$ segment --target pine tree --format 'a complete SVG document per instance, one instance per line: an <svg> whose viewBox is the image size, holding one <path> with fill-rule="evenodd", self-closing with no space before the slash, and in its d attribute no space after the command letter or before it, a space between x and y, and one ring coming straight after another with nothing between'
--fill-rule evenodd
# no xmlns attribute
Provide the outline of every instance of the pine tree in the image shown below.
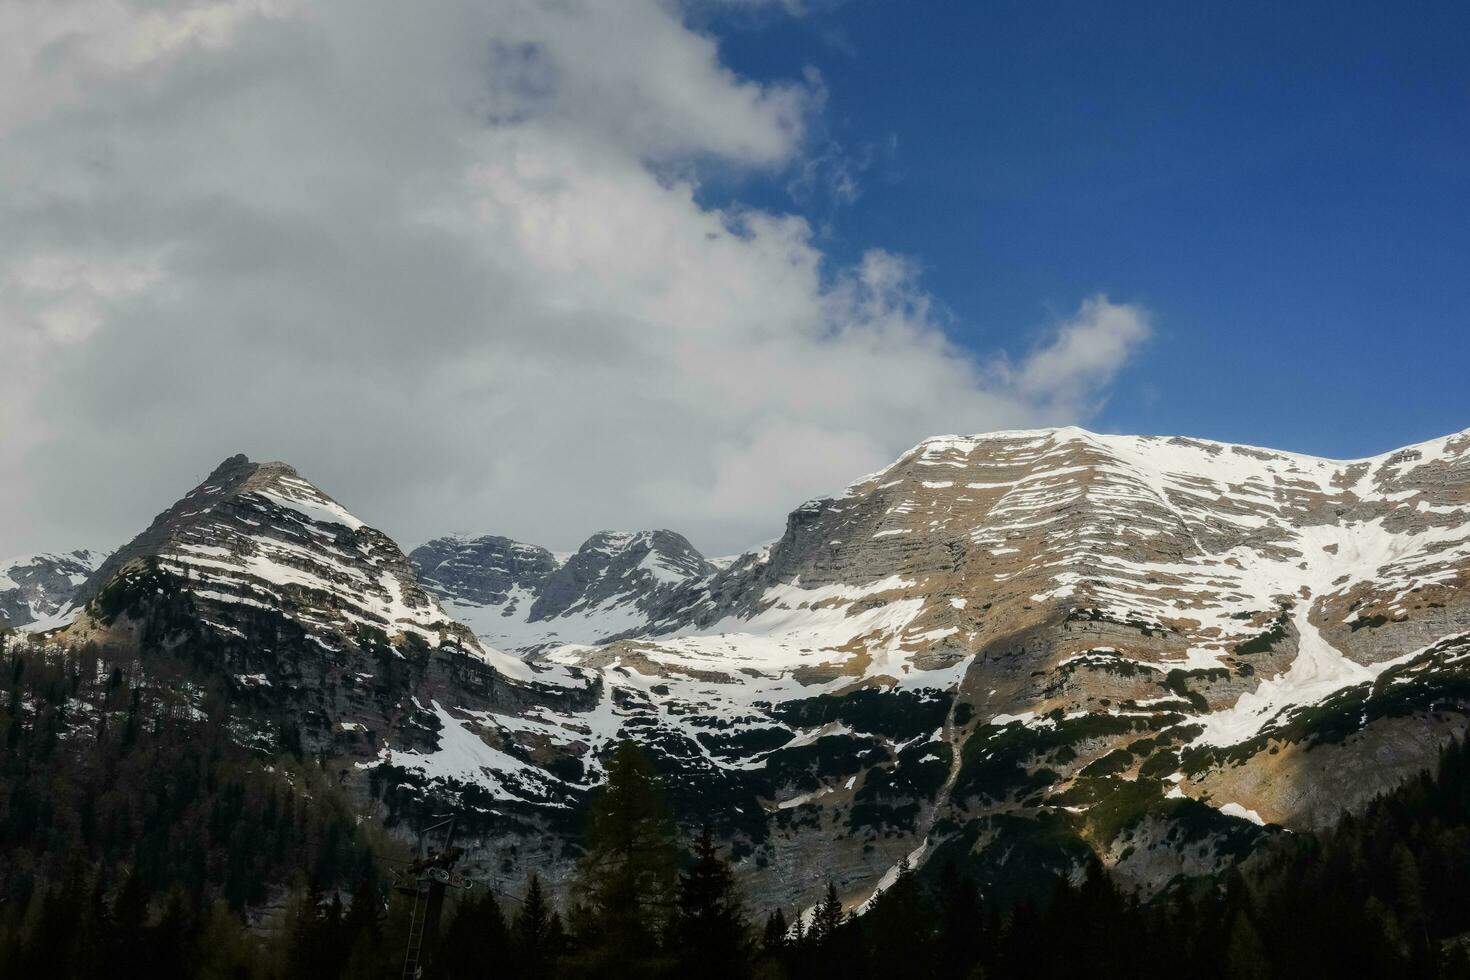
<svg viewBox="0 0 1470 980"><path fill-rule="evenodd" d="M1042 944L1041 940L1043 924L1036 906L1028 899L1021 902L1012 909L1003 926L995 958L996 965L995 974L1001 977L1023 977L1036 975L1035 961Z"/></svg>
<svg viewBox="0 0 1470 980"><path fill-rule="evenodd" d="M455 915L438 946L425 976L447 980L473 976L485 970L487 964L504 961L508 951L508 933L499 907L493 895L487 893L477 896L472 893L459 902Z"/></svg>
<svg viewBox="0 0 1470 980"><path fill-rule="evenodd" d="M184 980L188 975L188 966L193 951L188 948L195 924L181 889L176 886L168 895L159 922L151 928L149 966L150 973L162 980Z"/></svg>
<svg viewBox="0 0 1470 980"><path fill-rule="evenodd" d="M789 927L783 911L778 907L768 917L763 931L762 944L763 951L768 955L775 956L784 951L788 944L788 937Z"/></svg>
<svg viewBox="0 0 1470 980"><path fill-rule="evenodd" d="M375 941L380 937L382 929L382 897L376 881L370 876L365 875L360 880L353 892L348 910L343 921L344 930L354 939L365 934Z"/></svg>
<svg viewBox="0 0 1470 980"><path fill-rule="evenodd" d="M710 828L706 825L694 845L692 863L680 877L673 927L677 959L683 972L692 975L696 972L709 978L735 978L749 975L750 945L747 922L730 865L719 856Z"/></svg>
<svg viewBox="0 0 1470 980"><path fill-rule="evenodd" d="M819 947L823 945L835 935L843 920L842 904L834 884L829 881L825 898L814 908L808 933L808 941L812 946Z"/></svg>
<svg viewBox="0 0 1470 980"><path fill-rule="evenodd" d="M935 898L938 912L937 941L937 974L946 977L964 977L980 960L983 941L984 919L978 891L969 877L962 877L953 862L947 861L941 870Z"/></svg>
<svg viewBox="0 0 1470 980"><path fill-rule="evenodd" d="M875 898L865 918L870 938L872 971L877 975L905 974L919 976L927 975L932 957L934 916L924 893L906 857L900 861L897 876L892 884Z"/></svg>
<svg viewBox="0 0 1470 980"><path fill-rule="evenodd" d="M231 911L225 902L214 902L198 923L194 954L187 963L188 976L208 979L241 978L258 974L262 953L257 937L251 934L241 917ZM362 974L344 974L356 977Z"/></svg>
<svg viewBox="0 0 1470 980"><path fill-rule="evenodd" d="M674 896L677 856L672 818L651 763L632 741L622 741L616 748L608 764L608 782L592 803L586 853L579 863L576 892L584 907L578 922L578 939L583 948L584 967L607 977L647 975L658 958L658 949L669 922Z"/></svg>
<svg viewBox="0 0 1470 980"><path fill-rule="evenodd" d="M311 886L295 899L294 908L289 911L286 929L286 960L285 975L289 980L315 978L322 972L323 896L318 888Z"/></svg>
<svg viewBox="0 0 1470 980"><path fill-rule="evenodd" d="M149 897L142 875L134 868L127 875L113 899L111 919L121 959L132 962L138 962L144 954L144 932L149 914Z"/></svg>
<svg viewBox="0 0 1470 980"><path fill-rule="evenodd" d="M547 901L539 876L533 873L530 878L525 898L520 911L514 919L511 936L518 976L533 980L551 976L555 958L559 951L561 926L558 917Z"/></svg>
<svg viewBox="0 0 1470 980"><path fill-rule="evenodd" d="M1413 856L1403 841L1398 841L1393 847L1389 857L1394 884L1394 905L1405 934L1404 938L1410 949L1410 957L1419 967L1420 973L1432 962L1424 904L1423 888L1417 865Z"/></svg>
<svg viewBox="0 0 1470 980"><path fill-rule="evenodd" d="M86 899L80 909L81 914L80 921L72 940L78 973L84 975L101 975L106 972L106 948L108 936L108 912L104 898L101 874L93 874Z"/></svg>
<svg viewBox="0 0 1470 980"><path fill-rule="evenodd" d="M1231 921L1225 971L1229 977L1241 980L1267 980L1272 974L1264 945L1259 934L1244 912L1238 910Z"/></svg>
<svg viewBox="0 0 1470 980"><path fill-rule="evenodd" d="M545 959L548 964L548 973L555 975L568 947L568 936L560 913L553 908L548 917L544 941Z"/></svg>

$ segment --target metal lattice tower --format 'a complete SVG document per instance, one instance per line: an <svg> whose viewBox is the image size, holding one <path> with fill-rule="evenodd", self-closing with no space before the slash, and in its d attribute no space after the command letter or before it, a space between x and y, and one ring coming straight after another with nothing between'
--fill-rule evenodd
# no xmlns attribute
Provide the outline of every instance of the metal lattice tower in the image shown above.
<svg viewBox="0 0 1470 980"><path fill-rule="evenodd" d="M414 900L402 973L403 980L418 980L425 958L425 937L431 942L437 937L439 920L447 888L469 889L473 884L453 868L464 851L452 845L455 821L452 817L425 828L420 834L417 857L404 871L395 873L395 887L399 892L413 896ZM437 849L434 845L434 837L442 832L442 843Z"/></svg>

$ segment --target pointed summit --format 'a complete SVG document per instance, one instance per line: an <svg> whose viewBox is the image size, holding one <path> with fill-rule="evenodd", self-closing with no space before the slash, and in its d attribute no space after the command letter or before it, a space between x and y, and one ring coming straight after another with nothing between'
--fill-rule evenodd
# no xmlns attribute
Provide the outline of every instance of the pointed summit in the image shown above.
<svg viewBox="0 0 1470 980"><path fill-rule="evenodd" d="M713 573L716 569L685 537L673 531L662 529L640 532L601 531L591 536L570 559L549 576L531 612L531 620L548 620L573 612L583 612L612 605L644 602L645 609L653 594L670 587L678 587Z"/></svg>
<svg viewBox="0 0 1470 980"><path fill-rule="evenodd" d="M438 538L414 550L411 555L426 588L485 642L502 649L534 651L559 643L597 643L614 636L648 632L658 627L656 610L676 606L675 597L718 570L683 536L668 529L633 532L603 530L590 536L574 553L557 555L544 548L493 535L474 537L461 535Z"/></svg>
<svg viewBox="0 0 1470 980"><path fill-rule="evenodd" d="M450 619L420 584L408 559L388 536L368 526L283 462L254 463L242 454L227 458L198 486L153 520L149 527L109 558L78 590L73 603L79 609L144 572L161 574L189 597L202 623L224 634L244 633L241 618L259 618L263 609L280 614L331 650L361 645L365 636L383 636L391 642L410 635L433 647L449 640L479 651L468 631Z"/></svg>

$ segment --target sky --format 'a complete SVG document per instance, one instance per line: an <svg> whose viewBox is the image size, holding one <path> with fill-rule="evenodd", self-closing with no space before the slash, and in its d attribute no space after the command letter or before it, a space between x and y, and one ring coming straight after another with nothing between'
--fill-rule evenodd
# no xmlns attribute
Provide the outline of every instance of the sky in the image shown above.
<svg viewBox="0 0 1470 980"><path fill-rule="evenodd" d="M1470 427L1470 236L1469 8L1462 4L1128 4L866 0L442 0L414 5L377 0L13 0L0 4L0 554L119 545L233 452L285 461L408 548L445 531L495 532L565 550L600 528L674 527L711 555L776 537L790 508L879 468L926 435L1068 423L1103 431L1193 435L1350 459Z"/></svg>

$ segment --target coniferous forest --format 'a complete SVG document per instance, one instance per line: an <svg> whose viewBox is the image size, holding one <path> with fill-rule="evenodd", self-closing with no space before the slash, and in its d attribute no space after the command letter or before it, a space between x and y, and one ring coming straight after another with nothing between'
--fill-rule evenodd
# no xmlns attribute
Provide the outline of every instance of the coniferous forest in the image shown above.
<svg viewBox="0 0 1470 980"><path fill-rule="evenodd" d="M533 875L519 896L496 895L483 887L457 892L436 935L426 937L424 977L616 978L983 977L1470 977L1470 759L1470 746L1456 741L1443 751L1435 774L1426 773L1322 835L1295 834L1222 880L1196 881L1146 903L1119 890L1098 863L1057 881L1048 901L998 907L953 867L901 869L895 882L860 916L845 910L834 886L815 910L761 909L744 902L728 859L707 829L680 837L653 767L633 742L622 742L608 760L609 782L592 803L577 880L567 903L559 904ZM61 719L85 664L13 658L7 665L8 712L0 731L0 973L8 977L388 978L401 976L408 925L408 901L388 886L381 842L356 821L321 767L283 750L267 768L220 731L189 717L189 737L141 736L133 719L150 715L143 690L112 684L122 725L98 724L86 745L60 745ZM249 916L289 881L269 928Z"/></svg>

